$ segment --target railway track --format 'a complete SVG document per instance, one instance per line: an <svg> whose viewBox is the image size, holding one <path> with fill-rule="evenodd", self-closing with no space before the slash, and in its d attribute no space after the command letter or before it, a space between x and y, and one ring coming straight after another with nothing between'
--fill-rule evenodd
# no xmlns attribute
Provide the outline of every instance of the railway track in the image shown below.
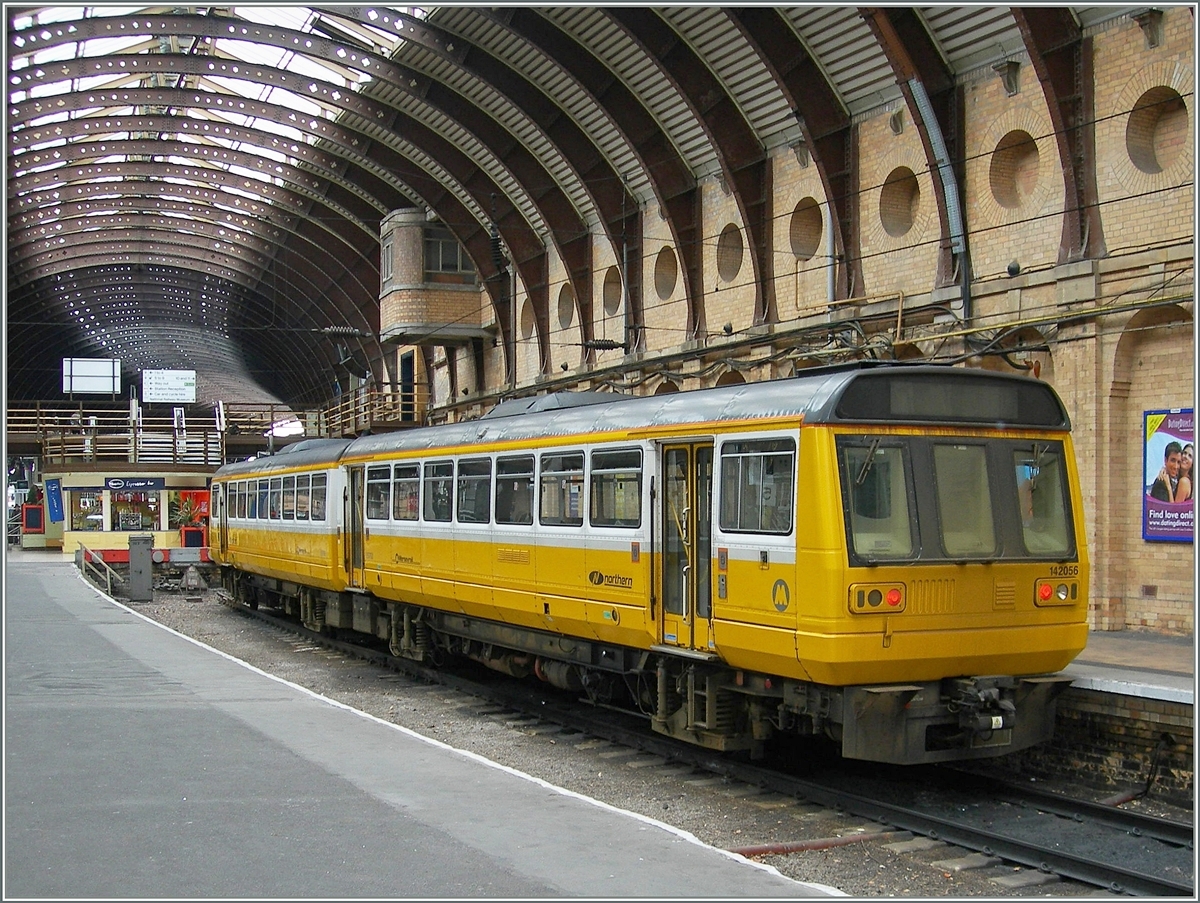
<svg viewBox="0 0 1200 903"><path fill-rule="evenodd" d="M1019 867L1013 887L1031 886L1055 876L1122 895L1194 897L1193 826L946 768L897 769L839 761L836 767L811 767L812 757L804 757L807 773L795 773L784 760L764 765L719 755L651 733L645 719L629 712L587 705L536 685L503 679L490 682L396 658L386 652L309 631L294 622L265 611L251 611L223 597L229 607L320 646L477 697L519 719L536 719L715 775L722 779L842 812L878 827L853 839L886 841L915 835L961 848L962 868L1004 864ZM774 856L817 847L809 841L735 849L747 856Z"/></svg>

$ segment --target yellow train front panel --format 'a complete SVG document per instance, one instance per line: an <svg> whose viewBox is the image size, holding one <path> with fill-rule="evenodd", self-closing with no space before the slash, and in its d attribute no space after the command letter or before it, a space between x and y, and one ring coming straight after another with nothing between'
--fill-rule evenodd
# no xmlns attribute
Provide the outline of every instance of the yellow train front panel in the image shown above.
<svg viewBox="0 0 1200 903"><path fill-rule="evenodd" d="M814 430L809 447L814 470L839 475L840 491L814 484L797 503L828 523L818 528L821 536L844 537L836 568L831 555L815 550L798 553L798 576L813 584L797 623L797 655L813 680L834 685L919 681L974 674L1041 674L1059 671L1083 649L1087 634L1088 569L1081 502L1069 435L1010 431L953 430L927 427L920 430Z"/></svg>

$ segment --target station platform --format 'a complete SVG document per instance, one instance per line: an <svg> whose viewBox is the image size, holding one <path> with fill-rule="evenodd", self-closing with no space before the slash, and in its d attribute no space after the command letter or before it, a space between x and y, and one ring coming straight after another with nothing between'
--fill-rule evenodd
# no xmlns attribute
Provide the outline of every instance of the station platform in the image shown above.
<svg viewBox="0 0 1200 903"><path fill-rule="evenodd" d="M1084 651L1062 672L1074 678L1072 687L1193 705L1196 651L1193 637L1170 637L1131 631L1098 632L1092 631Z"/></svg>
<svg viewBox="0 0 1200 903"><path fill-rule="evenodd" d="M664 824L582 797L334 703L164 628L98 593L59 552L9 550L5 557L6 898L349 897L764 897L838 894L836 889L794 882L771 869L706 845ZM1194 640L1127 632L1092 633L1084 653L1065 670L1078 688L1192 704L1195 663Z"/></svg>
<svg viewBox="0 0 1200 903"><path fill-rule="evenodd" d="M549 784L327 700L169 630L98 593L61 556L23 554L5 560L6 898L472 898L757 898L838 895L834 888L792 881L769 867L703 844L688 833Z"/></svg>

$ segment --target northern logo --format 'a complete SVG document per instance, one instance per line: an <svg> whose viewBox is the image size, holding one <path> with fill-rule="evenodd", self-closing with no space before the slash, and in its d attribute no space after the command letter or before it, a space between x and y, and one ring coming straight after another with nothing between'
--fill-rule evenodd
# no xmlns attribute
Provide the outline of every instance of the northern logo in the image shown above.
<svg viewBox="0 0 1200 903"><path fill-rule="evenodd" d="M633 588L633 578L621 575L617 575L605 574L597 570L589 573L588 578L593 585L600 586L606 586L622 588Z"/></svg>

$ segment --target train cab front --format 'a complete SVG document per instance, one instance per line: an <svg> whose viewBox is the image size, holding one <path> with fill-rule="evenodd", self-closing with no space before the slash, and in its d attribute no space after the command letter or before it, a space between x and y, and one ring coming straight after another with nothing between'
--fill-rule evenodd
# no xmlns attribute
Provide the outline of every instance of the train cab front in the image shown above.
<svg viewBox="0 0 1200 903"><path fill-rule="evenodd" d="M840 434L835 441L846 544L845 584L840 611L826 613L838 626L816 641L799 643L801 663L817 682L841 687L829 731L849 757L906 764L979 758L1017 751L1047 740L1053 733L1055 698L1071 681L1058 673L1085 647L1087 632L1087 566L1082 513L1068 437L1065 433L938 428Z"/></svg>

